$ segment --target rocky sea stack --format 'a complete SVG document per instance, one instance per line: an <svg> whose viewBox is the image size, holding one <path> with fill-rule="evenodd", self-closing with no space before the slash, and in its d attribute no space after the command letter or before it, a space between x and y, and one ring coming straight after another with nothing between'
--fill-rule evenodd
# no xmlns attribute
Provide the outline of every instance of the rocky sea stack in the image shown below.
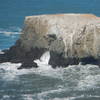
<svg viewBox="0 0 100 100"><path fill-rule="evenodd" d="M100 18L95 16L96 15L88 14L56 14L54 15L43 15L33 16L29 16L25 18L24 29L23 27L22 33L19 40L18 40L14 46L13 46L8 50L4 50L5 54L0 54L0 63L5 62L12 62L16 63L21 62L22 64L22 66L18 69L23 68L25 68L38 67L36 63L34 61L35 59L39 59L44 52L49 51L50 51L50 59L49 64L53 67L55 68L56 66L61 67L59 66L65 67L69 65L79 64L80 61L83 64L91 64L100 65Z"/></svg>

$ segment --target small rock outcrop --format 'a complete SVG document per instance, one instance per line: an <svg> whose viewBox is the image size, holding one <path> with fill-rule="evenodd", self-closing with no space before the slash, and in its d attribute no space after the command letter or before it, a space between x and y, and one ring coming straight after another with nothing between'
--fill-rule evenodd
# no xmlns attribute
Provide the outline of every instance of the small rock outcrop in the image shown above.
<svg viewBox="0 0 100 100"><path fill-rule="evenodd" d="M49 63L50 64L55 68L57 66L61 66L65 67L70 64L79 64L79 62L82 62L84 64L95 64L99 65L100 63L100 18L95 16L96 15L88 14L57 14L53 15L43 15L33 16L29 16L25 18L24 28L23 28L21 36L14 46L12 46L9 50L5 52L5 54L0 55L1 62L6 61L17 62L21 62L23 63L21 67L22 69L23 67L28 68L33 66L37 67L37 66L33 61L36 59L40 58L42 54L46 51L50 51L50 55L51 57Z"/></svg>

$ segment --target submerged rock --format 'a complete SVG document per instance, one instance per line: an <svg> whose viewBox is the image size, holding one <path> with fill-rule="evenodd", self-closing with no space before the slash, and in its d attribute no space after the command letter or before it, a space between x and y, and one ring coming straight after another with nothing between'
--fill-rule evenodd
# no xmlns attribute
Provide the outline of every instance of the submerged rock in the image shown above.
<svg viewBox="0 0 100 100"><path fill-rule="evenodd" d="M29 65L29 67L35 66L36 68L37 66L33 60L40 58L45 51L50 51L50 59L49 64L53 65L53 67L60 66L67 66L70 64L78 64L79 62L83 62L83 64L88 64L90 63L99 65L100 61L100 36L100 18L95 16L96 15L88 14L57 14L53 15L43 15L33 16L29 16L25 18L25 23L20 39L16 42L15 46L11 47L5 54L6 60L14 62L21 62L23 63L22 67L25 67ZM0 59L2 59L2 58L0 55Z"/></svg>

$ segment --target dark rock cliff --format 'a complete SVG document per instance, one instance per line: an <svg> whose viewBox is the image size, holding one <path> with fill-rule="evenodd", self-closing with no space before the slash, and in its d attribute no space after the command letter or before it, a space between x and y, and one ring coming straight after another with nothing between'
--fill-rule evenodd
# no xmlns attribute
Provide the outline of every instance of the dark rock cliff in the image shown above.
<svg viewBox="0 0 100 100"><path fill-rule="evenodd" d="M65 67L69 65L69 64L74 65L72 64L77 64L80 62L82 62L82 64L95 64L99 65L100 61L100 18L95 16L96 15L88 14L59 14L55 15L46 15L30 16L26 17L25 20L24 27L20 39L16 42L17 43L8 50L5 50L5 54L1 54L0 57L0 62L4 62L8 61L13 62L22 62L22 66L19 68L29 68L33 66L34 67L38 67L34 61L35 59L39 59L44 52L46 51L50 51L50 55L51 57L49 63L50 64L55 68L56 66L60 66Z"/></svg>

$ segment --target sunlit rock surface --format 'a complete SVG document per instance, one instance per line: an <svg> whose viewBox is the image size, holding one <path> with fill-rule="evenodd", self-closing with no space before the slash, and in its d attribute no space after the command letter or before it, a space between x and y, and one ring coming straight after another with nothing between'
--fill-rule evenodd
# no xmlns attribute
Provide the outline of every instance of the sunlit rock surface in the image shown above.
<svg viewBox="0 0 100 100"><path fill-rule="evenodd" d="M21 37L22 45L23 46L28 50L30 50L31 46L33 48L37 47L38 48L46 48L50 50L51 51L55 51L59 53L63 53L63 56L66 57L86 57L88 56L99 57L100 51L100 18L95 16L96 15L88 14L59 14L55 15L45 15L33 16L29 16L25 18L25 24L24 28L22 32L23 33Z"/></svg>

